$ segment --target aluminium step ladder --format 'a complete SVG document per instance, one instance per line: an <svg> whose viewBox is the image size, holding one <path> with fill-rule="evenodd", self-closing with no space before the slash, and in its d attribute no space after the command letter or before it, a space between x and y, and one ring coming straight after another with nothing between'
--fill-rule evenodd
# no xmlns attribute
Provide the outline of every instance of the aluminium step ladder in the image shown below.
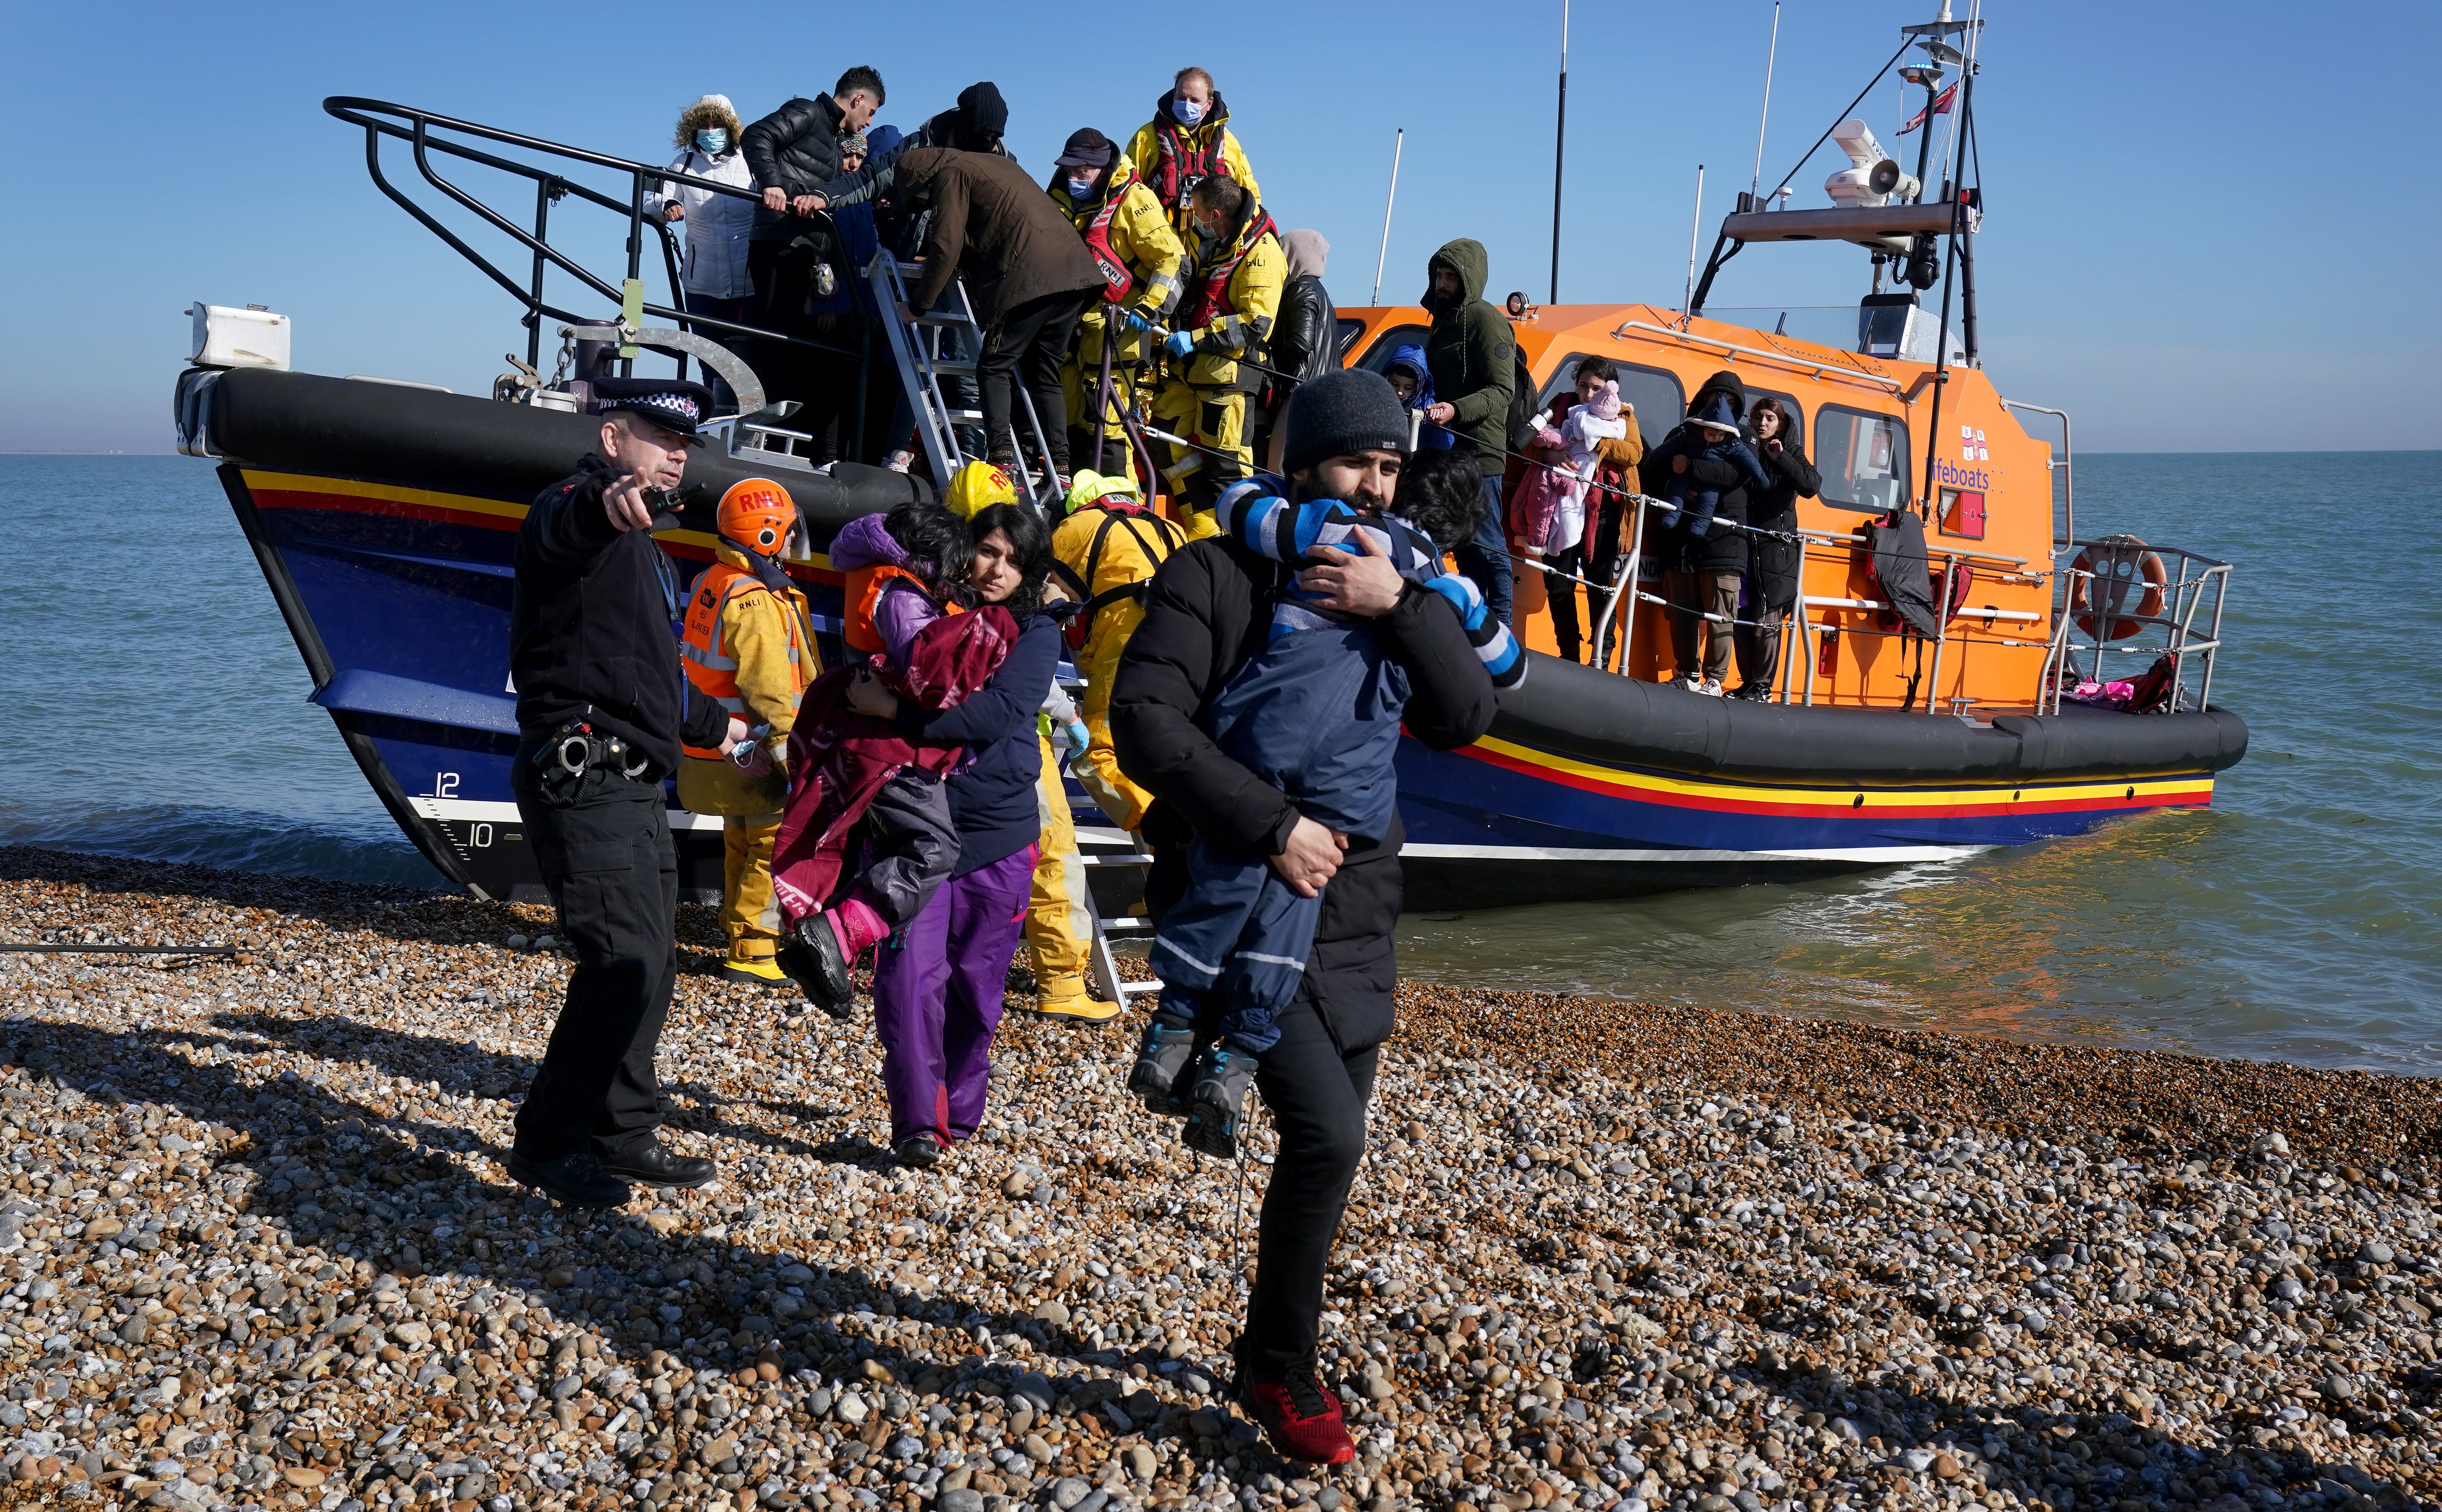
<svg viewBox="0 0 2442 1512"><path fill-rule="evenodd" d="M961 278L954 279L944 299L934 310L902 321L898 313L906 307L906 280L921 271L919 264L900 262L886 249L876 254L866 271L902 389L916 414L919 439L939 488L944 491L958 467L974 458L959 439L959 428L980 428L984 418L981 410L953 407L942 384L944 377L976 382L984 337ZM1015 468L1022 495L1047 513L1058 512L1058 474L1030 392L1012 373L1011 383ZM983 448L989 450L993 438L984 436Z"/></svg>
<svg viewBox="0 0 2442 1512"><path fill-rule="evenodd" d="M1084 901L1093 922L1093 938L1089 954L1089 975L1098 998L1126 1007L1132 995L1158 993L1162 986L1157 980L1135 981L1121 978L1111 945L1114 935L1134 939L1151 938L1155 928L1148 919L1131 916L1105 920L1088 879ZM1080 863L1086 867L1133 865L1149 866L1154 858L1148 853L1089 853L1079 850Z"/></svg>

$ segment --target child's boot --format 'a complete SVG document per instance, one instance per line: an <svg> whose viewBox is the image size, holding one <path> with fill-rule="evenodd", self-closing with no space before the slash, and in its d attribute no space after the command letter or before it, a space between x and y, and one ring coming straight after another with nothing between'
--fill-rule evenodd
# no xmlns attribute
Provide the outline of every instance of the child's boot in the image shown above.
<svg viewBox="0 0 2442 1512"><path fill-rule="evenodd" d="M851 1017L855 999L848 968L864 950L889 935L888 923L864 900L851 896L832 909L801 918L787 931L775 957L781 969L818 1009L837 1021Z"/></svg>
<svg viewBox="0 0 2442 1512"><path fill-rule="evenodd" d="M1182 1142L1202 1153L1223 1159L1235 1159L1248 1092L1255 1077L1258 1057L1224 1043L1215 1046L1199 1065L1187 1099L1187 1119L1181 1134Z"/></svg>
<svg viewBox="0 0 2442 1512"><path fill-rule="evenodd" d="M1181 1094L1194 1055L1194 1037L1192 1020L1158 1011L1147 1022L1127 1084L1127 1091L1139 1098L1150 1111L1162 1116L1178 1116L1188 1110Z"/></svg>

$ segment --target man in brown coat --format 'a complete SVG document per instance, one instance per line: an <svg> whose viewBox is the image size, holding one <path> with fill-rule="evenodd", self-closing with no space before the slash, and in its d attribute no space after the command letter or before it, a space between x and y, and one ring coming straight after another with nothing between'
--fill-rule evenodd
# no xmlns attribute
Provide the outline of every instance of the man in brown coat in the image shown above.
<svg viewBox="0 0 2442 1512"><path fill-rule="evenodd" d="M897 160L895 193L908 209L929 204L933 214L920 252L923 271L907 292L911 314L923 315L946 293L953 278L961 275L977 321L985 333L977 374L992 461L1007 466L1018 453L1011 427L1011 375L1023 380L1047 433L1042 437L1065 494L1069 470L1061 370L1082 316L1104 282L1074 226L1038 184L1009 156L926 147L903 153Z"/></svg>

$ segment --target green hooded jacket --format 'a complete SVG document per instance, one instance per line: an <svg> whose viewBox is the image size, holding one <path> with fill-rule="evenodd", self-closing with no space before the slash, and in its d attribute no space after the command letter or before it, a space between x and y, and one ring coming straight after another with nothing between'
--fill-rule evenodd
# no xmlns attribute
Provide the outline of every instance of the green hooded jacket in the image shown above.
<svg viewBox="0 0 2442 1512"><path fill-rule="evenodd" d="M1445 245L1430 259L1426 306L1431 309L1431 270L1447 265L1458 275L1462 294L1453 307L1435 311L1424 350L1437 397L1456 409L1449 428L1471 446L1490 476L1498 477L1504 461L1513 385L1514 337L1507 317L1482 298L1488 277L1488 256L1480 242L1460 238Z"/></svg>

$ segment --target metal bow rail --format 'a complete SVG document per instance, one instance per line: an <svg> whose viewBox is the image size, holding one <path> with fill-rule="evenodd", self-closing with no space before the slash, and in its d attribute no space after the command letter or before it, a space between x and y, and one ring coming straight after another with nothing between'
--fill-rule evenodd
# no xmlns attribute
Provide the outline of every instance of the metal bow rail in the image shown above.
<svg viewBox="0 0 2442 1512"><path fill-rule="evenodd" d="M685 310L677 241L665 224L647 221L643 205L650 184L683 184L728 197L760 201L754 191L650 165L377 100L335 95L322 102L327 114L365 130L367 171L382 192L524 306L528 367L539 365L544 317L576 325L596 325L599 313L584 314L551 303L544 295L547 270L556 268L619 307L619 325L634 329L648 316L683 322L688 330L712 330L861 359L861 353L802 336L718 319ZM525 282L512 278L391 181L381 160L384 137L409 144L415 166L424 180L526 250L532 263ZM628 220L625 280L616 287L549 245L551 207L571 196ZM536 186L531 232L438 172L432 158L437 154L529 180ZM498 155L435 133L447 133L627 175L629 192L624 202L562 173ZM645 232L649 224L661 245L670 303L647 301L643 278ZM619 356L632 361L639 348L626 344ZM685 373L686 356L678 355L680 376Z"/></svg>

